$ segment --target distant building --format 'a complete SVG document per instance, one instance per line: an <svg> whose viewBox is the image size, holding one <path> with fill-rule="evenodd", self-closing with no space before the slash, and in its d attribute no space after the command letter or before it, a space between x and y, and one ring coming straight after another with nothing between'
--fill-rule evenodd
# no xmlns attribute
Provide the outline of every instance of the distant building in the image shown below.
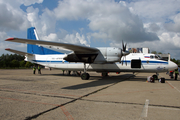
<svg viewBox="0 0 180 120"><path fill-rule="evenodd" d="M128 51L131 53L142 53L146 54L150 53L150 52L149 48L128 48Z"/></svg>
<svg viewBox="0 0 180 120"><path fill-rule="evenodd" d="M170 60L170 54L156 54L158 55L162 58L166 60Z"/></svg>
<svg viewBox="0 0 180 120"><path fill-rule="evenodd" d="M150 53L150 52L149 48L128 48L128 51L131 53L141 53L146 54ZM156 54L158 55L162 58L168 61L169 59L170 61L170 54Z"/></svg>

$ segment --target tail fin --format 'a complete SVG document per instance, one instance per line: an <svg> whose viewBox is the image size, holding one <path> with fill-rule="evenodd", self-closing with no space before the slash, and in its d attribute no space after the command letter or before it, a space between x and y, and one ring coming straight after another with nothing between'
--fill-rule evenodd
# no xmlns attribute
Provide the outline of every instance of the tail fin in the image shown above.
<svg viewBox="0 0 180 120"><path fill-rule="evenodd" d="M46 48L41 46L35 45L27 44L27 53L34 54L46 55L47 54L62 54L62 53L49 49ZM35 27L30 27L32 28L28 28L27 31L27 39L39 40L37 33L35 29Z"/></svg>

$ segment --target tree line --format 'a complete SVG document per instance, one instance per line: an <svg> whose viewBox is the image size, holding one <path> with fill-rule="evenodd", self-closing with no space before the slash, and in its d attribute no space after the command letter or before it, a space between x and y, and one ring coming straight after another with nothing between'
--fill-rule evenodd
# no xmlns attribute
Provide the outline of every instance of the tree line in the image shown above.
<svg viewBox="0 0 180 120"><path fill-rule="evenodd" d="M9 54L11 55L7 54L2 54L0 57L0 68L29 68L34 65L30 62L28 62L24 61L25 57L21 55L15 54Z"/></svg>

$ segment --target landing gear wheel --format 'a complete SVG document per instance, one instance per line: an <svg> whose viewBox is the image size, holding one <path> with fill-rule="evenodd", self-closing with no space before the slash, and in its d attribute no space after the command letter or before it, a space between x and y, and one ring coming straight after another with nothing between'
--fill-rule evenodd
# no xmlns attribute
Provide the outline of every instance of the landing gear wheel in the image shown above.
<svg viewBox="0 0 180 120"><path fill-rule="evenodd" d="M81 79L84 80L88 80L90 76L88 73L84 73L81 75Z"/></svg>

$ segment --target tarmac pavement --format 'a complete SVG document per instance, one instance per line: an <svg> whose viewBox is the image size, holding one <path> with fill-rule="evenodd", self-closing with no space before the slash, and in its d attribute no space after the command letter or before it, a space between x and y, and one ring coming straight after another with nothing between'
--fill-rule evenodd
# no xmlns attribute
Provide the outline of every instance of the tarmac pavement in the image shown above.
<svg viewBox="0 0 180 120"><path fill-rule="evenodd" d="M160 73L159 77L165 77L167 83L159 83L156 79L155 83L150 83L146 82L148 76L152 76L152 73L135 73L134 75L131 73L119 73L121 74L109 73L109 77L101 77L100 73L89 72L91 76L89 80L83 80L79 77L74 75L63 75L61 70L50 70L42 69L42 74L32 74L32 70L28 69L5 70L1 69L0 72L0 118L3 120L50 120L48 119L58 120L121 120L180 120L180 78L176 81L172 79L165 73Z"/></svg>

